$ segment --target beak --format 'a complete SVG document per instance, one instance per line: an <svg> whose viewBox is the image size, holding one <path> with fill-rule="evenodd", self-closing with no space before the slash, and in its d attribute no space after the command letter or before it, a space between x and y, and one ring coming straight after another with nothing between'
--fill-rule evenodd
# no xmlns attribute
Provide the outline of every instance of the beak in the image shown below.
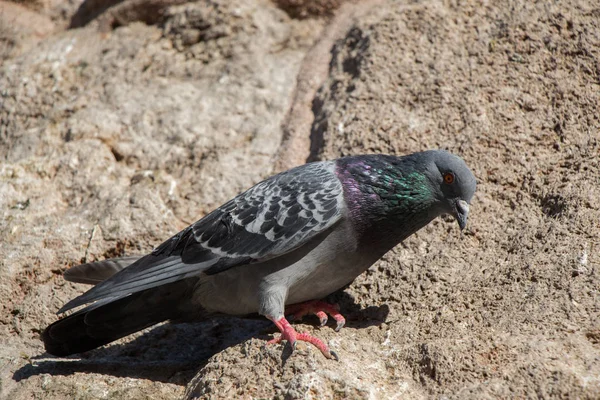
<svg viewBox="0 0 600 400"><path fill-rule="evenodd" d="M454 205L454 215L460 227L461 231L466 227L469 210L469 204L465 201L461 199L456 201Z"/></svg>

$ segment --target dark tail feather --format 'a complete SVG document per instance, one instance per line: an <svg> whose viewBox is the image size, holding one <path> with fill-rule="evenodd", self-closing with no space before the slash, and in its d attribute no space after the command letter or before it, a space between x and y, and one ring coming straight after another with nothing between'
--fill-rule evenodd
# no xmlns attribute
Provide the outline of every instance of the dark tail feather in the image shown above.
<svg viewBox="0 0 600 400"><path fill-rule="evenodd" d="M145 290L94 308L94 305L54 322L43 331L42 338L47 352L56 356L65 356L90 350L166 320L186 318L182 314L191 297L197 278L192 278Z"/></svg>

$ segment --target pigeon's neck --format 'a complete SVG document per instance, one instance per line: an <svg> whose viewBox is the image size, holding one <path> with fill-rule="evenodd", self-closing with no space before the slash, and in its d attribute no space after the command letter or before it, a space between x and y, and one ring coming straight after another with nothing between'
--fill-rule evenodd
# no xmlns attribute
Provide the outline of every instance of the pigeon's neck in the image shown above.
<svg viewBox="0 0 600 400"><path fill-rule="evenodd" d="M351 218L361 243L372 246L376 244L386 252L400 242L426 225L442 212L433 195L426 176L412 165L398 164L398 158L390 156L362 156L341 159L336 172L343 185L345 198Z"/></svg>

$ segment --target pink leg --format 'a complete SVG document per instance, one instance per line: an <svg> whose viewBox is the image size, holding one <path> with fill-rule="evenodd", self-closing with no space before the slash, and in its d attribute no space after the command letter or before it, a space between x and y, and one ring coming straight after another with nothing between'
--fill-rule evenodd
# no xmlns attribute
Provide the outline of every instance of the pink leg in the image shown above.
<svg viewBox="0 0 600 400"><path fill-rule="evenodd" d="M329 349L327 345L319 339L306 333L297 333L295 329L291 326L287 320L283 317L277 320L273 318L267 317L274 322L277 327L281 332L280 336L267 342L267 344L276 344L280 343L284 340L287 340L291 345L293 350L295 347L297 339L298 340L307 342L312 344L320 350L325 357L329 359L334 358L339 361L337 354Z"/></svg>
<svg viewBox="0 0 600 400"><path fill-rule="evenodd" d="M288 306L286 310L286 314L293 314L293 320L298 320L309 314L313 314L317 316L321 322L321 326L324 326L328 320L327 314L331 315L331 317L335 319L337 323L335 331L339 331L345 324L345 318L340 314L338 304L333 305L319 300L312 301L309 301Z"/></svg>

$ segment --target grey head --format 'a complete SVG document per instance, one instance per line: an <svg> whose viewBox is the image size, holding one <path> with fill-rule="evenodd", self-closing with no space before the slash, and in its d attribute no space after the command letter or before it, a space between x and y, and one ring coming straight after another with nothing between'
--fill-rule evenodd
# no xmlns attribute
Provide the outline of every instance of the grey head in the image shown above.
<svg viewBox="0 0 600 400"><path fill-rule="evenodd" d="M424 226L440 214L447 213L455 217L461 229L465 228L469 211L469 204L474 194L476 186L475 177L461 158L443 150L430 150L399 157L387 155L370 155L347 157L338 160L338 174L344 185L350 212L355 219L362 223L364 233L373 228L381 232L389 232L396 240L405 238Z"/></svg>
<svg viewBox="0 0 600 400"><path fill-rule="evenodd" d="M417 156L422 156L425 162L423 164L427 168L423 171L431 184L432 193L436 199L441 211L452 215L456 218L461 230L465 228L469 211L469 206L476 189L476 179L471 171L460 157L442 150L433 150L414 154Z"/></svg>

